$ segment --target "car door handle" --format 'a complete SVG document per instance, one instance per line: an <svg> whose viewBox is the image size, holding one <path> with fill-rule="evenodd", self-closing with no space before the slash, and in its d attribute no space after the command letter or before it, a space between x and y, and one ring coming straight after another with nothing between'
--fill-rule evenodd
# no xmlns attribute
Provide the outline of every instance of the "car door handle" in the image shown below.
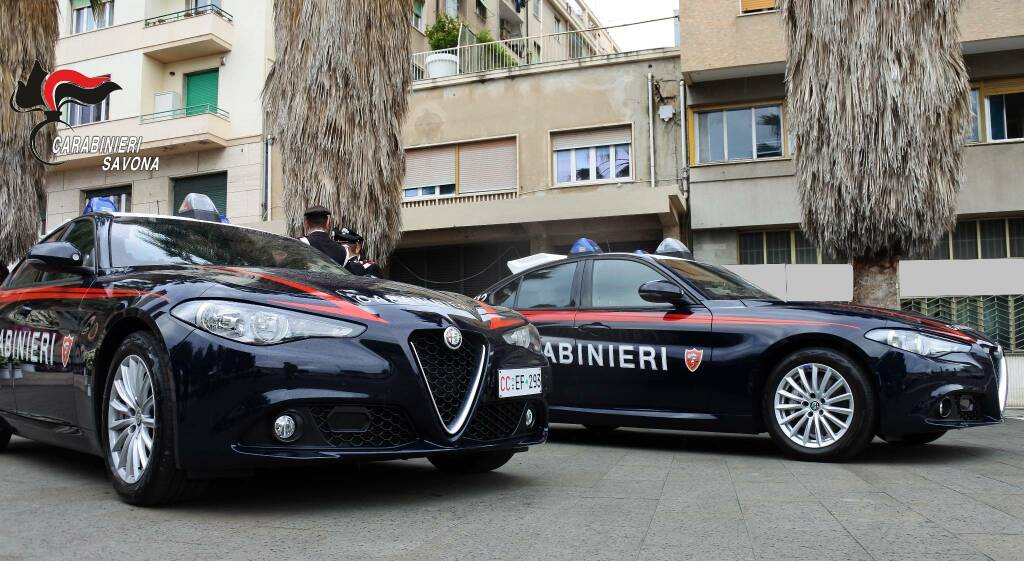
<svg viewBox="0 0 1024 561"><path fill-rule="evenodd" d="M598 322L593 323L585 324L579 326L579 329L586 331L601 331L611 329L608 325Z"/></svg>

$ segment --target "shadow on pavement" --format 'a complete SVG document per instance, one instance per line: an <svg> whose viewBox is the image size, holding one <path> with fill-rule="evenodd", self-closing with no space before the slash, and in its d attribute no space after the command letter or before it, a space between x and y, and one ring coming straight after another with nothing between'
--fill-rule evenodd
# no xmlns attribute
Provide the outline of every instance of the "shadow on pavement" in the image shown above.
<svg viewBox="0 0 1024 561"><path fill-rule="evenodd" d="M611 431L595 431L576 425L556 425L552 426L549 439L552 443L629 448L694 454L696 460L702 455L721 455L741 457L788 459L771 441L766 434L755 435L722 433L712 433L622 428ZM863 453L847 462L859 464L933 464L954 465L961 462L973 461L997 453L983 446L966 446L957 441L947 440L948 435L935 442L924 446L894 446L876 438Z"/></svg>

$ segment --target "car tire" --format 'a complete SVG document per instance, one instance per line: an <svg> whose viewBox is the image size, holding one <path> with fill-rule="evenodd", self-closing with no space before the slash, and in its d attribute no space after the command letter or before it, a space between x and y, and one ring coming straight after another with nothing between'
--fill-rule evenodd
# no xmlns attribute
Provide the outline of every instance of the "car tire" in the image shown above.
<svg viewBox="0 0 1024 561"><path fill-rule="evenodd" d="M875 434L876 413L877 405L871 382L862 368L843 353L828 348L810 348L792 353L776 365L766 381L762 404L763 420L772 439L787 455L801 460L816 461L835 461L850 458L864 450Z"/></svg>
<svg viewBox="0 0 1024 561"><path fill-rule="evenodd" d="M907 447L918 446L924 445L935 441L944 435L947 431L938 431L934 432L922 433L883 437L886 442L891 445Z"/></svg>
<svg viewBox="0 0 1024 561"><path fill-rule="evenodd" d="M139 331L126 336L114 356L107 376L100 413L102 449L114 488L124 502L139 506L151 506L172 503L197 493L202 482L187 479L185 472L176 468L173 386L169 360L162 344L151 334ZM147 461L141 461L147 439L149 443ZM132 399L141 395L143 403L138 405ZM117 449L110 447L111 438L121 447Z"/></svg>
<svg viewBox="0 0 1024 561"><path fill-rule="evenodd" d="M605 426L587 425L583 425L587 430L592 431L596 433L609 433L618 429L618 426Z"/></svg>
<svg viewBox="0 0 1024 561"><path fill-rule="evenodd" d="M478 474L495 470L503 466L511 459L515 452L511 451L493 451L489 452L479 452L439 455L428 457L429 461L438 469L445 472L464 474Z"/></svg>

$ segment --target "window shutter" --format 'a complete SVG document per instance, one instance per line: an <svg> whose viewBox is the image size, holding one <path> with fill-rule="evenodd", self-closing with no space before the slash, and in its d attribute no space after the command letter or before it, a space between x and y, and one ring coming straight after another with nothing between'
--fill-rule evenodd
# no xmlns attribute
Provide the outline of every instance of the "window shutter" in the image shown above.
<svg viewBox="0 0 1024 561"><path fill-rule="evenodd" d="M552 138L553 150L560 150L598 146L604 146L616 144L631 144L631 126L620 126L589 130L553 133Z"/></svg>
<svg viewBox="0 0 1024 561"><path fill-rule="evenodd" d="M406 152L406 171L405 188L411 188L452 184L456 184L455 146L444 146L440 147L413 149Z"/></svg>
<svg viewBox="0 0 1024 561"><path fill-rule="evenodd" d="M464 193L517 189L516 139L501 139L464 145L459 148L459 192Z"/></svg>
<svg viewBox="0 0 1024 561"><path fill-rule="evenodd" d="M72 10L91 6L90 5L90 0L72 0Z"/></svg>
<svg viewBox="0 0 1024 561"><path fill-rule="evenodd" d="M997 95L1024 92L1024 78L1009 78L1011 79L987 80L984 83L983 90L985 95Z"/></svg>
<svg viewBox="0 0 1024 561"><path fill-rule="evenodd" d="M191 193L205 194L211 199L221 215L228 215L226 191L227 173L217 173L208 175L180 178L174 180L174 202L170 214L176 214L184 200L185 196Z"/></svg>
<svg viewBox="0 0 1024 561"><path fill-rule="evenodd" d="M424 0L414 0L413 5L413 12L416 17L422 17L422 15L424 4Z"/></svg>
<svg viewBox="0 0 1024 561"><path fill-rule="evenodd" d="M742 12L746 12L775 9L776 5L776 0L741 0L741 8Z"/></svg>
<svg viewBox="0 0 1024 561"><path fill-rule="evenodd" d="M186 75L185 102L187 115L192 115L213 112L218 105L219 69Z"/></svg>

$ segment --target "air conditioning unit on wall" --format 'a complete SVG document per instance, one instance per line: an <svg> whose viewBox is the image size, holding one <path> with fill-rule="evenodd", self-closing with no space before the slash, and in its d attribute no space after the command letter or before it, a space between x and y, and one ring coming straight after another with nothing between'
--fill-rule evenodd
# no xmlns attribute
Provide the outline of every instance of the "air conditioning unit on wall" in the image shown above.
<svg viewBox="0 0 1024 561"><path fill-rule="evenodd" d="M154 113L157 120L169 119L176 117L175 110L181 109L180 98L180 94L175 91L163 91L154 94Z"/></svg>

